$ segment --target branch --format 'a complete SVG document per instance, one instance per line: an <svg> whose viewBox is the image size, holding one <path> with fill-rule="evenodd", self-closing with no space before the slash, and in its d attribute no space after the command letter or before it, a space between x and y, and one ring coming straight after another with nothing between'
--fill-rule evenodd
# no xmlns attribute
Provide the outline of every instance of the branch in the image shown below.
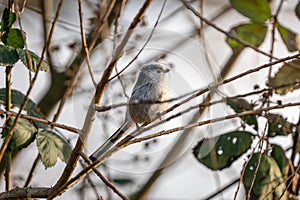
<svg viewBox="0 0 300 200"><path fill-rule="evenodd" d="M67 125L61 124L54 122L52 122L48 120L35 117L29 115L21 114L20 117L31 121L40 123L50 125L54 127L60 128L66 130L67 130L74 133L79 134L81 133L81 130L78 129ZM0 114L5 114L11 116L17 116L18 114L14 112L10 111L11 112L5 111L0 109Z"/></svg>
<svg viewBox="0 0 300 200"><path fill-rule="evenodd" d="M30 172L29 172L25 182L24 187L28 187L29 184L33 176L34 170L36 169L37 165L40 160L40 155L39 152L35 159L30 170Z"/></svg>
<svg viewBox="0 0 300 200"><path fill-rule="evenodd" d="M68 87L63 90L63 94L62 94L58 97L60 97L57 101L60 99L60 102L57 110L54 116L53 121L57 121L58 118L63 108L66 101L70 96L77 82L80 73L79 73L85 59L90 59L86 57L86 51L84 47L80 52L77 57L73 62L68 70L63 75L68 77L70 83L69 83ZM109 7L100 22L100 25L96 32L91 34L90 38L87 51L90 52L95 46L104 27L105 27L105 23L110 15L116 3L116 0L112 0ZM54 84L54 88L52 88L56 91L58 86ZM65 84L64 80L61 84Z"/></svg>
<svg viewBox="0 0 300 200"><path fill-rule="evenodd" d="M196 127L218 122L239 117L239 118L250 115L257 115L267 111L278 109L283 109L281 108L289 107L300 106L300 102L295 102L297 103L290 103L262 108L254 110L248 111L243 112L225 116L202 121L190 124L183 126L178 127L167 130L161 131L154 134L149 135L144 137L148 139L158 137L163 135L167 135L171 133L184 130L189 129ZM127 142L127 143L122 145L122 147L128 146L130 144L128 143L133 143L132 140L131 142ZM147 127L142 130L144 131L148 131L146 130L152 129Z"/></svg>
<svg viewBox="0 0 300 200"><path fill-rule="evenodd" d="M181 0L183 3L187 8L187 9L191 10L194 15L195 15L203 21L208 25L212 27L225 35L230 38L242 44L246 47L248 47L264 55L275 59L277 60L279 59L259 49L251 44L244 41L230 34L226 31L221 28L207 19L191 6L189 2L185 0Z"/></svg>
<svg viewBox="0 0 300 200"><path fill-rule="evenodd" d="M46 198L51 194L52 190L52 188L38 187L33 188L29 187L26 187L22 188L16 188L9 191L8 192L0 193L0 200L7 200L12 199L12 200L16 199L31 198Z"/></svg>
<svg viewBox="0 0 300 200"><path fill-rule="evenodd" d="M75 147L72 152L69 160L66 166L62 175L55 185L53 194L48 198L51 199L58 195L62 193L67 189L72 186L66 184L74 170L79 159L79 155L78 152L82 151L92 127L92 124L95 118L96 111L93 105L98 105L106 88L109 78L117 62L120 57L125 46L137 25L142 19L147 9L153 1L151 0L147 0L137 14L132 22L120 44L118 46L109 65L103 73L100 81L97 85L94 100L92 100L91 104L88 109L84 124L82 130L82 135L78 139ZM80 179L76 180L79 181Z"/></svg>
<svg viewBox="0 0 300 200"><path fill-rule="evenodd" d="M184 145L183 145L188 138L192 129L188 129L183 133L181 134L174 144L171 149L167 154L162 160L157 169L146 182L133 196L134 199L142 199L147 197L147 195L151 188L162 173L165 168L165 166L169 166L169 162L170 163L175 160L178 155L181 151ZM218 80L221 80L222 77L226 77L228 73L232 68L235 61L238 56L238 54L232 54L234 55L230 57L219 75ZM198 106L194 108L199 110L199 112L196 112L189 122L188 123L188 124L197 122L203 113L206 107L201 106L197 105ZM206 104L209 105L212 97L216 90L212 90L206 97L202 104ZM137 138L128 142L128 144L132 142L138 142L139 139L146 139L144 138ZM183 114L184 110L180 113ZM186 109L189 110L191 109ZM185 111L188 112L190 111Z"/></svg>
<svg viewBox="0 0 300 200"><path fill-rule="evenodd" d="M95 86L97 83L94 77L94 76L90 60L90 53L87 45L85 33L84 28L83 20L82 15L82 5L81 0L78 0L79 13L80 23L80 27L82 43L83 48L86 55L86 59L89 73L92 81Z"/></svg>
<svg viewBox="0 0 300 200"><path fill-rule="evenodd" d="M163 135L166 135L175 132L205 125L217 122L235 118L237 117L241 117L255 114L259 114L266 111L288 107L300 106L300 102L296 102L298 103L291 103L273 106L272 107L257 109L258 110L247 111L240 113L224 116L226 117L220 117L202 121L191 124L189 124L185 126L178 127L164 131L159 132L155 134L152 134L156 137ZM81 170L76 176L72 178L67 182L59 188L54 191L54 194L59 194L66 189L71 187L73 186L88 174L96 167L103 163L106 159L114 153L128 145L127 144L133 137L132 135L128 135L115 146L110 149L97 160L90 165ZM50 196L49 199L53 199L53 195ZM140 132L142 131L138 131L138 133Z"/></svg>
<svg viewBox="0 0 300 200"><path fill-rule="evenodd" d="M205 199L208 200L213 198L219 195L231 187L235 184L240 180L240 178L236 178L238 179L235 179L225 186L213 193L207 197L201 199Z"/></svg>
<svg viewBox="0 0 300 200"><path fill-rule="evenodd" d="M73 178L71 178L67 183L65 179L62 183L61 187L55 188L55 192L50 199L57 195L61 193L65 190L75 185L82 178L92 171L92 168L99 166L105 160L111 155L120 149L124 146L134 137L146 129L150 129L148 128L142 128L138 131L133 132L126 137L115 146L109 150L95 162L87 167L83 169ZM267 111L267 109L277 109L289 106L293 106L300 105L300 103L295 104L290 104L280 105L254 111L249 111L225 117L218 118L195 123L193 124L182 127L178 127L174 129L171 129L167 131L161 132L157 136L161 135L165 135L170 133L195 127L228 119L245 116L247 115L256 114L263 111ZM256 72L264 68L295 58L299 57L300 54L296 54L296 55L283 58L278 60L271 63L265 64L242 73L232 77L233 78L226 79L214 85L215 88L219 86L230 82L240 78L246 75L251 73ZM201 91L190 97L181 102L187 102L195 97L205 93L210 89L205 89ZM171 108L164 112L165 113L169 112L170 110L174 109L181 104L174 104ZM90 105L88 115L92 112L95 114L94 110L92 110ZM86 117L86 119L93 121L94 118ZM88 127L91 128L91 125ZM157 124L153 125L156 126Z"/></svg>
<svg viewBox="0 0 300 200"><path fill-rule="evenodd" d="M128 198L119 191L114 184L107 179L97 168L93 168L94 173L96 173L96 174L103 182L107 186L114 192L122 199L124 200L128 200ZM92 162L86 154L82 152L79 152L80 156L84 159L86 163L91 164L92 164Z"/></svg>

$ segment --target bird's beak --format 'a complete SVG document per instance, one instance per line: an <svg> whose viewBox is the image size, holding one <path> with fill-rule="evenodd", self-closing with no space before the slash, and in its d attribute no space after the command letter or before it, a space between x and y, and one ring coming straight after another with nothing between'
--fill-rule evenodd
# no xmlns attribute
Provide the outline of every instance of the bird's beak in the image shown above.
<svg viewBox="0 0 300 200"><path fill-rule="evenodd" d="M166 73L168 73L170 70L170 68L166 67L167 68L163 71Z"/></svg>

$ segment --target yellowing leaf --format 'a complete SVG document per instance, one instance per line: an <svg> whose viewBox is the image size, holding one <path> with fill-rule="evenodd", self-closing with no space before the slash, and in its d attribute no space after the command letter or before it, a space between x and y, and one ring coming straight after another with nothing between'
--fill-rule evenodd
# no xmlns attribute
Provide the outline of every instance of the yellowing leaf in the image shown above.
<svg viewBox="0 0 300 200"><path fill-rule="evenodd" d="M64 162L67 162L69 158L71 152L71 148L69 144L63 139L55 133L50 130L43 130L38 132L37 137L37 144L39 152L41 156L41 159L43 163L46 168L51 167L55 165L58 157Z"/></svg>
<svg viewBox="0 0 300 200"><path fill-rule="evenodd" d="M275 89L276 94L284 95L299 88L300 86L300 59L296 59L283 65L271 80L266 84L269 86Z"/></svg>
<svg viewBox="0 0 300 200"><path fill-rule="evenodd" d="M251 187L251 194L250 192L251 199L266 199L270 200L279 198L283 200L287 200L287 196L285 192L285 184L283 184L283 177L279 167L274 159L268 155L264 154L255 153L245 167L245 172L243 176L243 183L245 188L248 193Z"/></svg>
<svg viewBox="0 0 300 200"><path fill-rule="evenodd" d="M298 48L297 39L297 34L294 32L282 26L283 25L278 25L278 30L280 34L282 39L286 46L289 51L292 52L296 51L300 48Z"/></svg>
<svg viewBox="0 0 300 200"><path fill-rule="evenodd" d="M20 49L17 50L19 55L20 59L25 66L30 70L34 72L36 72L38 65L40 61L40 57L36 54L33 52L29 50L27 50L30 61L31 62L27 62L26 50ZM47 62L43 60L41 64L40 70L45 71L50 71L50 68ZM31 63L31 66L30 65L29 63ZM30 67L32 68L31 70Z"/></svg>
<svg viewBox="0 0 300 200"><path fill-rule="evenodd" d="M25 119L22 118L18 119L18 120L13 132L13 135L11 139L9 144L8 149L13 151L17 151L23 148L25 148L31 143L34 141L37 130L33 124L29 121ZM7 128L6 126L1 135L4 137L6 137L12 125L15 118L16 117L10 117L10 118L7 124Z"/></svg>

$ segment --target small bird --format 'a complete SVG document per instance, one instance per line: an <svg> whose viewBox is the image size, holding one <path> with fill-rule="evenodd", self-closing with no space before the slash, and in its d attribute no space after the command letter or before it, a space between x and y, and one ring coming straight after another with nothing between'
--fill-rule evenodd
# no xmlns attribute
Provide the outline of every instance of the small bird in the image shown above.
<svg viewBox="0 0 300 200"><path fill-rule="evenodd" d="M167 109L169 96L169 92L166 86L168 79L168 72L171 70L165 65L160 63L154 62L155 63L144 64L141 68L135 85L132 92L131 96L129 100L129 105L127 109L125 117L125 121L121 127L108 139L92 154L89 158L93 161L97 160L101 155L114 145L123 135L126 131L134 125L136 125L150 122L154 119L158 117L160 113ZM156 103L151 103L152 100ZM161 101L163 103L157 103Z"/></svg>

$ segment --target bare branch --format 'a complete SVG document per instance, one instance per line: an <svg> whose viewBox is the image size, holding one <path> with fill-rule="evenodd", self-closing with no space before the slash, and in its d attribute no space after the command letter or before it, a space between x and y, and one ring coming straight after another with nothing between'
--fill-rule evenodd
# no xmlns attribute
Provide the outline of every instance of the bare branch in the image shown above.
<svg viewBox="0 0 300 200"><path fill-rule="evenodd" d="M88 109L84 124L82 130L82 135L78 139L75 147L72 152L69 160L62 175L54 187L54 191L49 198L49 200L60 194L70 187L73 186L67 182L75 168L79 158L78 152L82 151L86 142L87 138L89 134L95 117L96 111L92 108L94 104L98 105L106 88L109 78L117 62L120 57L125 46L133 32L132 31L142 19L147 9L153 1L151 0L147 0L137 14L132 22L120 44L118 46L112 59L110 63L103 73L100 81L97 85L94 100L92 100L91 105ZM80 176L79 178L76 182L80 180Z"/></svg>

